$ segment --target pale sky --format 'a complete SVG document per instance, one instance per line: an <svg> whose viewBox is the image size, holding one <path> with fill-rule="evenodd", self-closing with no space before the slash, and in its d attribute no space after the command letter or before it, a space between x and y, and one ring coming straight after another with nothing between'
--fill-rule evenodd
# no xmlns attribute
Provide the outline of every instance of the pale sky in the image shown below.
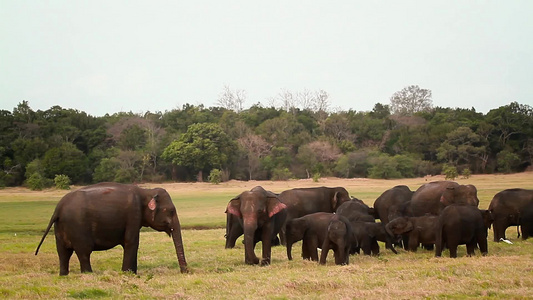
<svg viewBox="0 0 533 300"><path fill-rule="evenodd" d="M282 91L324 90L329 93L331 106L345 110L370 111L376 103L389 104L392 94L411 84L432 90L434 106L472 108L484 113L513 101L533 106L533 1L303 1L93 1L46 1L0 0L0 109L11 110L23 100L27 100L33 110L45 110L55 105L81 110L95 116L124 111L137 113L172 110L186 103L215 106L224 86L247 92L246 108L258 102L267 104Z"/></svg>

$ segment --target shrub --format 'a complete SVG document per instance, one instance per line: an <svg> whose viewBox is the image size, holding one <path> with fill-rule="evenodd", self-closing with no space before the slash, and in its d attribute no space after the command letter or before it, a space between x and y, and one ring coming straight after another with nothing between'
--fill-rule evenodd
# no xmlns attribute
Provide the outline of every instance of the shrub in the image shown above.
<svg viewBox="0 0 533 300"><path fill-rule="evenodd" d="M462 178L464 179L468 179L471 175L471 173L470 169L466 168L464 170L463 168L462 174Z"/></svg>
<svg viewBox="0 0 533 300"><path fill-rule="evenodd" d="M449 165L445 164L443 167L443 174L445 175L445 179L448 180L448 179L453 180L458 177L458 172L456 167L454 166Z"/></svg>
<svg viewBox="0 0 533 300"><path fill-rule="evenodd" d="M280 180L285 181L291 178L292 174L289 170L288 168L278 168L273 170L272 179L273 180Z"/></svg>
<svg viewBox="0 0 533 300"><path fill-rule="evenodd" d="M68 190L70 189L70 182L71 184L70 178L66 175L60 174L62 175L56 175L54 179L55 187L59 189Z"/></svg>
<svg viewBox="0 0 533 300"><path fill-rule="evenodd" d="M320 177L321 177L320 173L314 173L313 176L313 182L319 182Z"/></svg>
<svg viewBox="0 0 533 300"><path fill-rule="evenodd" d="M208 181L212 183L213 184L218 184L221 182L222 176L222 171L218 169L212 169L208 177Z"/></svg>
<svg viewBox="0 0 533 300"><path fill-rule="evenodd" d="M51 180L44 177L40 174L36 172L31 175L26 181L26 186L32 190L41 190L52 185Z"/></svg>

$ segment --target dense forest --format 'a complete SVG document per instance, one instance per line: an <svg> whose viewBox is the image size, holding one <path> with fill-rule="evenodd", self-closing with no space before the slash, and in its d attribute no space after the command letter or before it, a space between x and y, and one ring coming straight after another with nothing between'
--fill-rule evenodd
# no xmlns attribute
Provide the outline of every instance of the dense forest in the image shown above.
<svg viewBox="0 0 533 300"><path fill-rule="evenodd" d="M439 174L446 168L451 168L462 174L521 172L531 168L533 157L533 107L514 102L491 110L485 115L473 109L432 107L431 102L417 91L422 98L408 103L409 95L396 93L388 106L377 102L371 112L329 110L327 95L322 90L316 93L283 95L282 105L265 106L258 103L244 110L239 92L227 89L218 101L219 107L184 104L182 108L163 112L148 112L141 114L122 112L98 117L76 110L54 106L47 110L32 110L28 101L22 101L12 111L0 110L0 186L30 185L35 188L50 186L59 177L68 179L73 184L85 184L106 181L130 183L135 182L190 181L212 179L219 175L222 180L282 180L292 178L318 178L322 176L388 178L401 178ZM298 105L286 99L298 99L309 105Z"/></svg>

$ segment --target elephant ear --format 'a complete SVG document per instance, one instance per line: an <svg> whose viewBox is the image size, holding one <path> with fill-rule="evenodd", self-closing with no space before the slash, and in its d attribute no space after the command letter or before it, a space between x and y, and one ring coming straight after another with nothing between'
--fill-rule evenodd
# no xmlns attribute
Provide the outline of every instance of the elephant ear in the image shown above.
<svg viewBox="0 0 533 300"><path fill-rule="evenodd" d="M156 210L158 206L158 200L157 202L158 196L158 194L155 194L148 203L147 206L148 208L151 212L151 216L152 222L154 222L156 213Z"/></svg>
<svg viewBox="0 0 533 300"><path fill-rule="evenodd" d="M405 230L405 232L409 232L413 230L414 229L414 225L412 221L408 219L407 220Z"/></svg>
<svg viewBox="0 0 533 300"><path fill-rule="evenodd" d="M269 215L269 219L270 218L280 212L287 208L287 206L279 200L279 198L272 193L273 197L269 196L267 198L268 204L267 202L267 207Z"/></svg>
<svg viewBox="0 0 533 300"><path fill-rule="evenodd" d="M230 200L226 209L226 213L232 214L236 216L237 217L241 218L242 216L240 209L241 204L240 195Z"/></svg>
<svg viewBox="0 0 533 300"><path fill-rule="evenodd" d="M448 186L444 191L441 196L440 198L440 202L445 205L449 205L453 203L453 196L455 192L455 187L453 186ZM452 198L452 200L449 199L450 195Z"/></svg>
<svg viewBox="0 0 533 300"><path fill-rule="evenodd" d="M332 199L331 200L332 210L335 211L338 207L338 201L339 193L341 192L337 191L334 195Z"/></svg>

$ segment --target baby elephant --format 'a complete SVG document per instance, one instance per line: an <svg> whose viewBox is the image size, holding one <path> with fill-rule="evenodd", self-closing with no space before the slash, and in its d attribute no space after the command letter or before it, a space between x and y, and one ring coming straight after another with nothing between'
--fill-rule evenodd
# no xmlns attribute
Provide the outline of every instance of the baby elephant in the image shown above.
<svg viewBox="0 0 533 300"><path fill-rule="evenodd" d="M335 264L340 265L345 265L349 264L349 257L352 237L351 226L348 220L344 217L335 214L331 219L327 227L326 236L322 245L322 251L320 259L320 264L326 264L326 259L330 249L334 250Z"/></svg>
<svg viewBox="0 0 533 300"><path fill-rule="evenodd" d="M406 236L408 241L407 250L416 252L420 243L427 245L428 244L435 244L435 238L438 221L438 216L426 215L428 216L414 217L402 217L396 218L388 223L386 226L386 230L392 235L397 236Z"/></svg>
<svg viewBox="0 0 533 300"><path fill-rule="evenodd" d="M474 250L478 245L482 255L488 254L487 235L488 226L490 219L490 212L486 210L481 210L474 206L468 205L450 205L443 209L439 216L436 233L435 256L440 257L442 253L442 247L444 243L450 250L450 258L457 258L457 246L465 243L467 250L467 255L470 256L474 254Z"/></svg>
<svg viewBox="0 0 533 300"><path fill-rule="evenodd" d="M286 242L287 256L289 260L292 260L292 245L302 239L302 258L314 261L318 261L318 253L317 248L322 246L326 236L326 232L328 225L334 214L332 213L319 212L317 213L309 214L302 217L289 220L286 224Z"/></svg>

